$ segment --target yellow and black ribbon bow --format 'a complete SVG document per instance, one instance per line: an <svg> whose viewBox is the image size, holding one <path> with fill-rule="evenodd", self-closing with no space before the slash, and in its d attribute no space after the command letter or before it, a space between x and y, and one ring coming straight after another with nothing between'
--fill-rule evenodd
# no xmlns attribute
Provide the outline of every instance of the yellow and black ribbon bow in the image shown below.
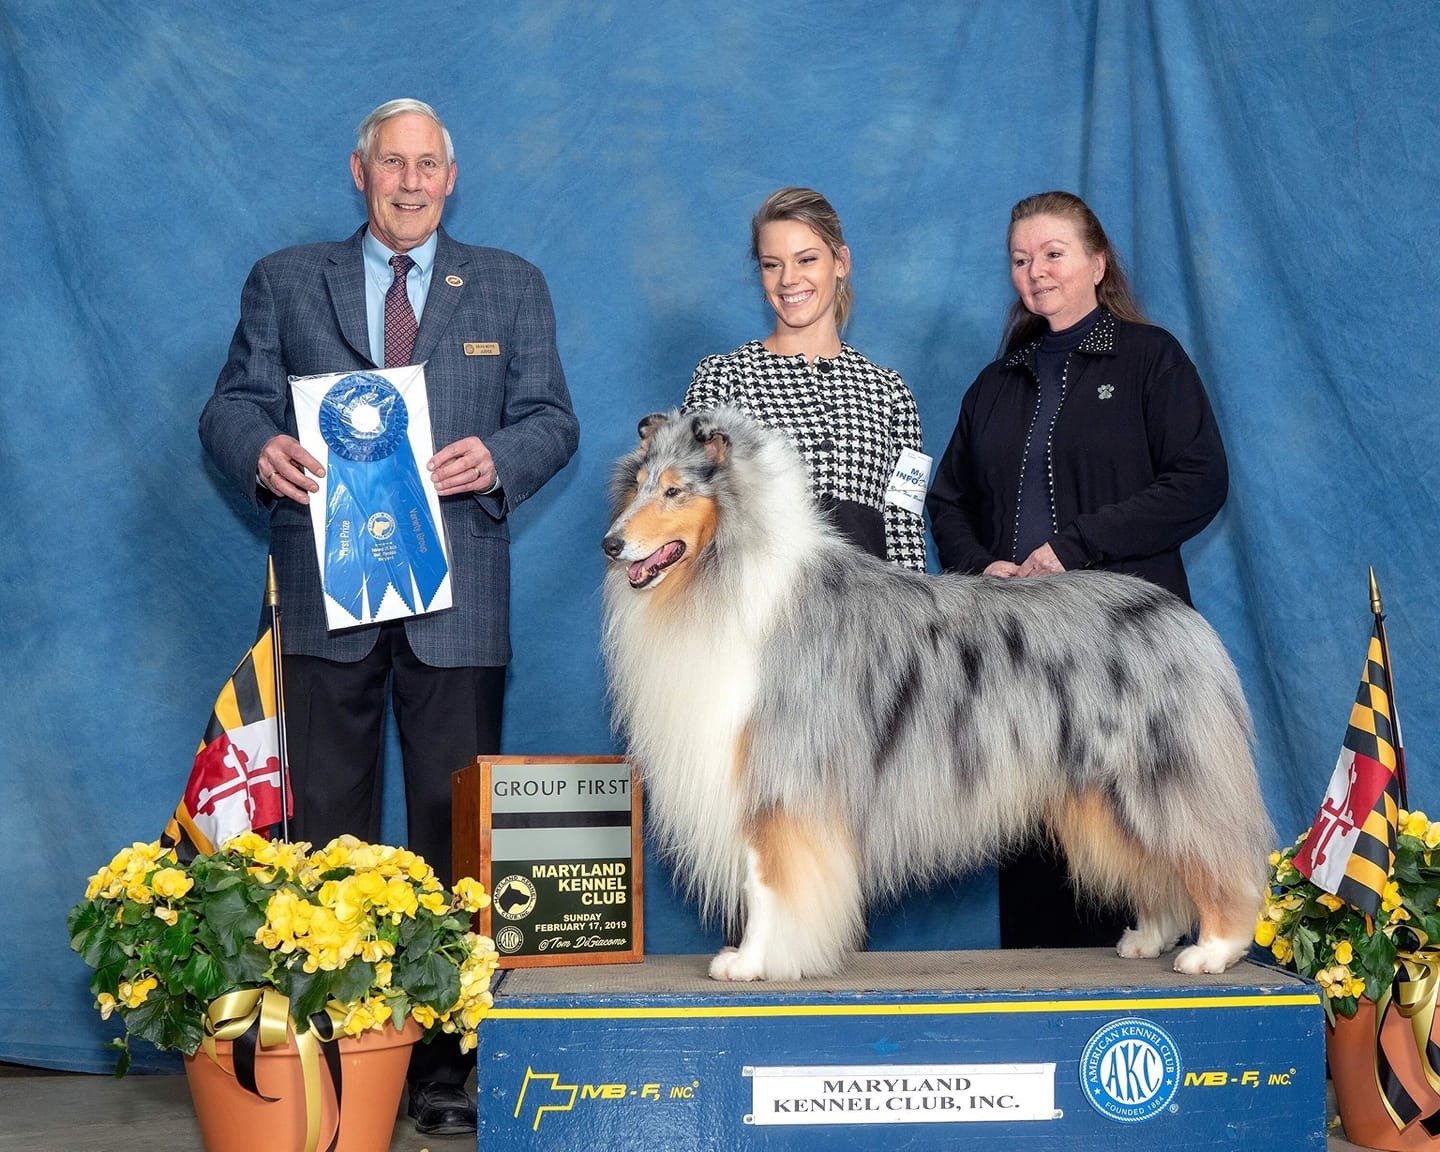
<svg viewBox="0 0 1440 1152"><path fill-rule="evenodd" d="M260 1092L255 1073L256 1051L284 1045L292 1034L289 999L273 987L228 993L209 1004L203 1021L204 1035L202 1044L207 1055L217 1062L215 1040L231 1040L235 1080L246 1090L269 1103L279 1099ZM342 1100L342 1072L336 1040L338 1026L343 1023L345 1011L333 1001L322 1011L312 1014L308 1031L293 1033L300 1062L305 1095L306 1135L305 1152L318 1152L322 1111L319 1063L323 1053L335 1094L337 1124L325 1152L333 1152L338 1142L340 1109Z"/></svg>
<svg viewBox="0 0 1440 1152"><path fill-rule="evenodd" d="M1437 995L1440 991L1440 951L1429 949L1424 951L1398 954L1396 961L1396 974L1391 985L1376 1004L1375 1067L1376 1081L1386 1110L1398 1129L1403 1129L1418 1119L1429 1136L1440 1135L1440 1108L1422 1116L1421 1106L1395 1071L1384 1049L1383 1036L1386 1021L1392 1010L1405 1020L1426 1081L1433 1092L1440 1096L1440 1047L1435 1038Z"/></svg>

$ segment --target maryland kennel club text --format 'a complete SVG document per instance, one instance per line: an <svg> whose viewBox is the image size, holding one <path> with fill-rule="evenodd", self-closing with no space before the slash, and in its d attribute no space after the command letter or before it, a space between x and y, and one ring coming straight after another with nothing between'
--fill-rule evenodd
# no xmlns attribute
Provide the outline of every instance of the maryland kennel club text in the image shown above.
<svg viewBox="0 0 1440 1152"><path fill-rule="evenodd" d="M747 1070L753 1081L752 1110L746 1122L758 1125L825 1123L936 1123L993 1120L1054 1120L1054 1064L1010 1065L960 1065L917 1067L755 1067Z"/></svg>

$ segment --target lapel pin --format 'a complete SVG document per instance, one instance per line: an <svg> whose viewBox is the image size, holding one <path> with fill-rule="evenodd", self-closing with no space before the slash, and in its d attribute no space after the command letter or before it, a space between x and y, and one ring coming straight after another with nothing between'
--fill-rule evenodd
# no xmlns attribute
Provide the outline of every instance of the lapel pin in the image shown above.
<svg viewBox="0 0 1440 1152"><path fill-rule="evenodd" d="M464 281L459 275L451 274L445 277L447 285L457 288L463 286Z"/></svg>

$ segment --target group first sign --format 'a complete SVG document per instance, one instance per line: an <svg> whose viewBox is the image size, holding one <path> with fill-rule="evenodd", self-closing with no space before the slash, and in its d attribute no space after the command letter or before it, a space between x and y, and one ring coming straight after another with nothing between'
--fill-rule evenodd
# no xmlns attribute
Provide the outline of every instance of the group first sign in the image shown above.
<svg viewBox="0 0 1440 1152"><path fill-rule="evenodd" d="M619 757L496 757L482 757L454 776L455 875L479 878L491 895L491 906L480 914L480 931L494 939L502 967L634 962L643 958L641 801L638 782L628 761Z"/></svg>

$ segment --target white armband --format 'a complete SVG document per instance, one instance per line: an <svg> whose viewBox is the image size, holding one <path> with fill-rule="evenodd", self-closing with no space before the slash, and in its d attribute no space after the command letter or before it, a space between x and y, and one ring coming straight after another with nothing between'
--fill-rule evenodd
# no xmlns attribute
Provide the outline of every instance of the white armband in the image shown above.
<svg viewBox="0 0 1440 1152"><path fill-rule="evenodd" d="M885 502L907 510L917 515L922 515L933 461L929 455L907 448L901 450L889 481L885 496Z"/></svg>

